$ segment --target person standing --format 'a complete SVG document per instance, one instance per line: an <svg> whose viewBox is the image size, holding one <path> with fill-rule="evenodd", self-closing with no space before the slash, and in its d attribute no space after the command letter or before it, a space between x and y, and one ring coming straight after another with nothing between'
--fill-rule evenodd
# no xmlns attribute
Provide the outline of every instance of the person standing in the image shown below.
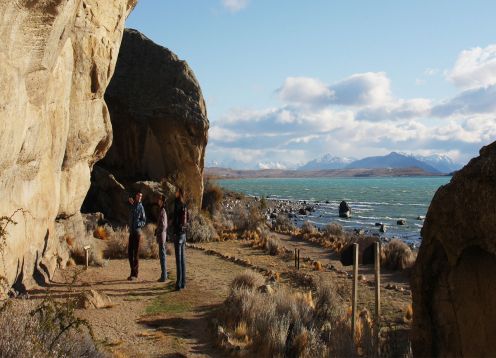
<svg viewBox="0 0 496 358"><path fill-rule="evenodd" d="M130 209L129 222L129 228L130 232L128 246L128 256L130 265L131 273L127 280L133 281L137 280L138 276L139 261L139 247L142 234L141 229L146 225L146 217L143 205L142 204L142 192L137 192L134 198L129 198Z"/></svg>
<svg viewBox="0 0 496 358"><path fill-rule="evenodd" d="M173 222L174 234L175 235L174 244L176 264L176 283L175 290L185 289L185 277L186 273L185 264L185 251L186 235L187 213L187 209L184 200L184 194L182 189L178 188L176 191L174 206Z"/></svg>
<svg viewBox="0 0 496 358"><path fill-rule="evenodd" d="M158 281L161 282L165 282L168 278L167 272L166 257L166 249L167 227L167 216L165 206L165 195L160 195L158 199L158 203L160 212L156 231L155 232L157 243L159 247L159 254L161 269L161 275Z"/></svg>

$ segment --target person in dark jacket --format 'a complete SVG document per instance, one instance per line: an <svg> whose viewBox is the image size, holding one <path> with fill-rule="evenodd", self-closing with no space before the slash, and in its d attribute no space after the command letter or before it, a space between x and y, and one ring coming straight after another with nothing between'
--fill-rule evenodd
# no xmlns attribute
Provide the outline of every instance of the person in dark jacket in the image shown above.
<svg viewBox="0 0 496 358"><path fill-rule="evenodd" d="M161 282L165 282L168 278L167 272L166 257L166 249L167 227L167 216L165 206L165 195L160 195L158 199L158 203L160 211L157 226L155 233L156 238L159 249L159 254L161 269L161 275L158 281Z"/></svg>
<svg viewBox="0 0 496 358"><path fill-rule="evenodd" d="M176 194L174 205L173 221L174 237L174 244L176 263L176 283L175 290L185 289L185 253L186 233L187 213L187 209L184 200L184 194L182 189L178 188Z"/></svg>
<svg viewBox="0 0 496 358"><path fill-rule="evenodd" d="M131 273L127 280L133 281L137 280L139 264L138 260L139 256L139 247L142 234L141 229L146 225L146 217L143 205L142 204L142 192L137 192L134 198L129 198L130 209L129 222L129 228L130 232L128 246L128 256L130 265Z"/></svg>

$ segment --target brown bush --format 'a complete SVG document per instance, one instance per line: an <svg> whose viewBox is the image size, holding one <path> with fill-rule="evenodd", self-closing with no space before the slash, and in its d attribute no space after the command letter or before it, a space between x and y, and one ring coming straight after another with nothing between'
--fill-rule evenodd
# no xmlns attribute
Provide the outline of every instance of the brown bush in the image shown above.
<svg viewBox="0 0 496 358"><path fill-rule="evenodd" d="M218 210L224 196L223 189L216 184L208 180L205 184L202 201L202 209L208 211L210 215L214 216Z"/></svg>
<svg viewBox="0 0 496 358"><path fill-rule="evenodd" d="M188 241L193 242L208 242L213 241L218 239L219 237L208 215L208 213L201 211L193 210L190 215L192 215L188 224L186 236Z"/></svg>
<svg viewBox="0 0 496 358"><path fill-rule="evenodd" d="M221 321L228 329L235 331L239 324L243 325L243 331L249 338L251 354L261 356L321 357L334 356L357 356L352 347L350 325L346 323L346 316L342 307L342 303L338 300L333 288L318 289L315 304L311 292L299 293L294 294L282 287L277 288L273 294L263 293L256 290L249 290L243 287L234 287L225 302L224 309L221 314Z"/></svg>
<svg viewBox="0 0 496 358"><path fill-rule="evenodd" d="M265 280L264 280L263 276L258 273L251 270L247 270L237 275L233 280L230 287L232 291L233 290L245 289L252 290L256 289L264 284Z"/></svg>
<svg viewBox="0 0 496 358"><path fill-rule="evenodd" d="M294 224L287 215L281 214L277 216L275 223L275 227L274 229L279 232L285 233L289 232L293 232L296 228Z"/></svg>
<svg viewBox="0 0 496 358"><path fill-rule="evenodd" d="M345 232L342 226L338 223L328 223L325 227L323 231L328 236L340 237L345 235Z"/></svg>
<svg viewBox="0 0 496 358"><path fill-rule="evenodd" d="M307 234L310 235L317 233L317 229L313 224L308 221L304 222L300 230L303 235Z"/></svg>
<svg viewBox="0 0 496 358"><path fill-rule="evenodd" d="M2 303L0 310L0 357L103 357L104 355L99 352L84 321L77 319L74 315L74 307L71 302L56 303L48 299L37 305L31 301L16 301L10 300Z"/></svg>
<svg viewBox="0 0 496 358"><path fill-rule="evenodd" d="M415 262L416 257L408 245L402 241L398 239L393 239L387 244L382 246L381 251L381 264L386 268L392 270L402 270L407 269L412 267Z"/></svg>
<svg viewBox="0 0 496 358"><path fill-rule="evenodd" d="M128 258L128 253L129 231L127 227L120 227L115 230L105 242L106 243L106 247L104 251L104 256L109 259L123 259ZM147 224L142 230L142 235L139 248L139 257L145 259L155 259L159 257L159 252L154 233L156 227L155 224Z"/></svg>
<svg viewBox="0 0 496 358"><path fill-rule="evenodd" d="M280 240L278 238L274 237L271 237L267 239L265 247L269 254L269 255L274 256L275 256L281 253L282 249L282 245Z"/></svg>
<svg viewBox="0 0 496 358"><path fill-rule="evenodd" d="M265 219L260 210L256 205L248 209L242 206L238 206L234 211L232 215L232 220L236 228L240 231L255 231L260 228L264 226Z"/></svg>

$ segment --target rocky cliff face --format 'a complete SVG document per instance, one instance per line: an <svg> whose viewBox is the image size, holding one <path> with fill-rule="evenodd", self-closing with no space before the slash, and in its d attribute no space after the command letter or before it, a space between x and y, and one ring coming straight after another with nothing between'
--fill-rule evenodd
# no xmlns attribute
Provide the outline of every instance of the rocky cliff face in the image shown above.
<svg viewBox="0 0 496 358"><path fill-rule="evenodd" d="M90 171L94 163L103 157L111 143L111 124L103 96L114 69L122 36L124 21L137 0L0 0L0 154L0 196L2 200L0 215L11 215L18 207L27 211L17 213L13 218L18 224L8 226L7 244L3 257L5 261L0 267L0 275L5 276L10 284L22 278L28 283L34 271L52 272L57 264L64 265L65 250L55 233L55 220L69 217L78 213L90 184Z"/></svg>
<svg viewBox="0 0 496 358"><path fill-rule="evenodd" d="M414 352L416 356L464 356L468 357L489 356L495 352L494 345L496 338L496 282L494 276L496 266L496 142L481 149L480 156L470 161L468 165L454 175L451 182L438 190L430 206L422 232L423 239L418 256L412 282L414 317Z"/></svg>
<svg viewBox="0 0 496 358"><path fill-rule="evenodd" d="M183 187L193 201L200 205L203 191L203 174L205 150L209 125L205 103L199 84L189 66L169 50L156 44L137 31L126 29L124 35L114 76L107 90L105 97L110 112L114 136L112 145L106 157L97 164L116 176L117 180L126 184L138 181L167 181Z"/></svg>

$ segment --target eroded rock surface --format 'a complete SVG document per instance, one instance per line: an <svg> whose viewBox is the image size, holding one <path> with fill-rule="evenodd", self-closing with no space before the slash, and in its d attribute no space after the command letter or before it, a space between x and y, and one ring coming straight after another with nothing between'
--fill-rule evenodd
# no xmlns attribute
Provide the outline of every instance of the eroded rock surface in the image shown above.
<svg viewBox="0 0 496 358"><path fill-rule="evenodd" d="M90 184L90 171L94 163L103 157L111 143L111 124L103 96L115 67L125 19L137 0L37 0L0 0L0 196L2 200L0 215L9 215L19 208L25 209L12 217L18 225L9 225L7 241L0 272L11 284L21 279L29 284L34 272L50 270L57 265L64 265L66 256L55 233L54 221L78 213Z"/></svg>
<svg viewBox="0 0 496 358"><path fill-rule="evenodd" d="M127 187L130 183L141 181L170 182L183 187L193 201L200 204L203 191L203 175L205 150L209 125L206 108L199 84L189 66L169 50L156 44L137 31L126 29L124 35L115 73L105 95L106 100L110 110L114 136L111 148L99 165L115 175L116 179Z"/></svg>
<svg viewBox="0 0 496 358"><path fill-rule="evenodd" d="M479 157L472 159L468 165L454 175L451 182L438 190L430 206L422 232L423 239L419 252L412 282L414 317L413 345L415 356L462 356L471 357L494 356L496 352L494 345L496 338L496 282L494 276L496 266L496 142L481 149Z"/></svg>

